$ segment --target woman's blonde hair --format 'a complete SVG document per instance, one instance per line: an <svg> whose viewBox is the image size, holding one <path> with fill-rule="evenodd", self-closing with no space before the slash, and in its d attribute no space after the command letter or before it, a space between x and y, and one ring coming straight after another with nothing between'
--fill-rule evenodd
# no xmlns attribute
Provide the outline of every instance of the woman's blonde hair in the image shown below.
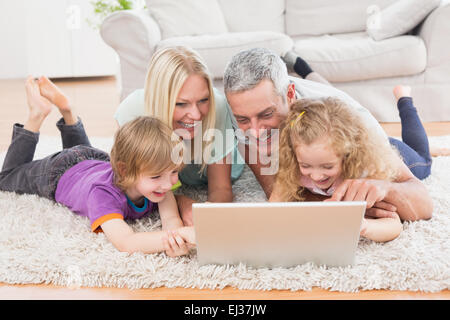
<svg viewBox="0 0 450 320"><path fill-rule="evenodd" d="M165 123L172 129L173 116L176 105L176 101L180 90L188 77L194 74L200 75L206 80L210 94L209 96L210 106L208 114L202 122L202 150L210 151L213 132L215 125L215 104L213 88L210 75L206 65L201 57L193 50L189 48L181 46L176 46L159 50L152 56L147 73L145 84L145 109L147 115L156 117ZM204 170L210 152L205 152L206 158L201 157L202 165L200 171ZM195 155L191 154L191 161Z"/></svg>
<svg viewBox="0 0 450 320"><path fill-rule="evenodd" d="M304 201L303 193L304 189L300 184L301 174L295 152L296 147L300 144L308 145L325 136L330 137L330 144L337 156L342 158L342 179L349 179L370 178L394 181L398 174L398 169L394 165L399 154L396 149L392 147L380 137L368 131L357 114L351 110L344 102L334 98L324 99L300 99L291 105L291 109L281 127L279 157L280 161L279 168L276 178L276 182L281 198L285 201Z"/></svg>
<svg viewBox="0 0 450 320"><path fill-rule="evenodd" d="M128 122L120 128L115 134L114 143L110 155L110 160L114 175L114 184L122 190L125 190L134 184L141 174L147 174L152 176L156 176L168 170L181 170L183 165L181 161L176 160L183 159L175 157L182 157L183 149L178 147L181 143L178 137L173 135L173 131L160 120L152 117L144 116L140 116L132 121ZM172 161L175 160L179 163Z"/></svg>

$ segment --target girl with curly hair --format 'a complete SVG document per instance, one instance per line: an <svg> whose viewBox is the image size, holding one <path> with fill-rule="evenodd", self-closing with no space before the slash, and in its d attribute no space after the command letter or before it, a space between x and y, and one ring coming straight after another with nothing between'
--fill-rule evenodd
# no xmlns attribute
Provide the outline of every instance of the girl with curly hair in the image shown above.
<svg viewBox="0 0 450 320"><path fill-rule="evenodd" d="M280 161L274 189L269 201L304 201L306 189L315 194L330 197L339 185L349 179L371 179L395 181L399 174L395 159L399 156L397 149L378 137L375 133L369 132L355 113L343 102L334 98L324 99L302 99L292 104L289 114L281 127L279 157ZM394 213L392 218L383 218L375 219L363 218L360 235L374 241L383 242L393 240L399 235L402 229L402 224L398 215ZM366 196L367 208L371 208L376 203L384 200L372 198L369 193L361 189Z"/></svg>

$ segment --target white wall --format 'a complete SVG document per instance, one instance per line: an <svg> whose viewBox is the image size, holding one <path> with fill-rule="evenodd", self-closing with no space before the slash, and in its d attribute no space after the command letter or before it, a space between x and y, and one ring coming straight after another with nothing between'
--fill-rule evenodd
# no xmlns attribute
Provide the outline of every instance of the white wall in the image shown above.
<svg viewBox="0 0 450 320"><path fill-rule="evenodd" d="M115 52L103 42L98 32L89 27L86 21L87 16L94 14L89 0L20 0L8 1L0 0L0 78L22 78L30 74L37 76L44 74L52 78L65 77L98 76L116 74L118 69L118 60ZM78 20L79 25L72 29L68 23L69 15L67 8L73 4L79 9L80 15Z"/></svg>
<svg viewBox="0 0 450 320"><path fill-rule="evenodd" d="M27 36L27 26L26 21L25 2L28 0L16 0L14 1L0 1L0 78L14 78L23 77L26 73L28 68L27 55L27 44L26 40Z"/></svg>

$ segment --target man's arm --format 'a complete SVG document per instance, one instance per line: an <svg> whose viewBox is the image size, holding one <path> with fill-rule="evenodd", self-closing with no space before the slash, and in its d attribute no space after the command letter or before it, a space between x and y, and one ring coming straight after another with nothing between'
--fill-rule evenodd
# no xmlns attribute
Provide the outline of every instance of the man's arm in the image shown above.
<svg viewBox="0 0 450 320"><path fill-rule="evenodd" d="M424 219L429 219L432 217L433 207L432 200L427 189L423 183L413 175L407 166L399 158L400 175L396 182L389 182L389 189L384 201L393 205L397 208L397 212L402 220L413 221Z"/></svg>
<svg viewBox="0 0 450 320"><path fill-rule="evenodd" d="M360 179L345 180L336 190L333 195L329 200L332 201L368 201L368 208L370 208L379 201L383 201L396 207L398 214L402 220L413 221L424 219L430 219L432 215L433 207L431 198L424 184L414 176L400 158L398 158L399 177L393 182L380 180ZM374 217L382 217L374 215ZM377 211L372 211L376 214Z"/></svg>
<svg viewBox="0 0 450 320"><path fill-rule="evenodd" d="M261 170L263 167L259 162L256 164L250 164L248 165L252 171L262 188L265 193L266 197L269 199L271 195L274 183L275 183L275 176L273 175L261 175Z"/></svg>
<svg viewBox="0 0 450 320"><path fill-rule="evenodd" d="M239 144L238 148L246 163L252 171L263 190L268 200L270 198L275 182L275 175L267 175L261 174L262 168L269 168L270 164L266 165L262 165L259 158L259 154L257 154L256 163L253 163L254 159L253 158L251 163L250 159L250 151L248 145Z"/></svg>

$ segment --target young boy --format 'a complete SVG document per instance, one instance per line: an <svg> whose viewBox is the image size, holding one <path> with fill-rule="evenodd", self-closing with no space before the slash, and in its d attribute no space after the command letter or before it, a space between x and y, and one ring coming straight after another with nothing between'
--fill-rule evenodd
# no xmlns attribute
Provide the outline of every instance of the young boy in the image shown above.
<svg viewBox="0 0 450 320"><path fill-rule="evenodd" d="M66 96L47 77L41 77L38 81L29 76L26 81L26 91L29 110L29 116L24 125L16 123L13 128L13 136L0 175L0 190L15 192L22 194L35 194L53 200L66 206L75 213L90 218L92 231L102 231L119 251L152 253L164 251L170 256L178 256L188 253L190 247L196 243L193 227L184 227L178 212L176 201L171 191L172 186L178 182L178 171L181 167L172 161L172 152L177 142L171 139L172 131L159 120L149 117L140 117L122 127L116 134L110 158L108 154L91 146L80 118L74 113ZM63 118L56 122L62 138L63 150L39 160L33 160L41 125L52 109L52 104L58 108ZM124 219L137 219L153 211L157 204L162 224L162 231L136 233L125 223Z"/></svg>

